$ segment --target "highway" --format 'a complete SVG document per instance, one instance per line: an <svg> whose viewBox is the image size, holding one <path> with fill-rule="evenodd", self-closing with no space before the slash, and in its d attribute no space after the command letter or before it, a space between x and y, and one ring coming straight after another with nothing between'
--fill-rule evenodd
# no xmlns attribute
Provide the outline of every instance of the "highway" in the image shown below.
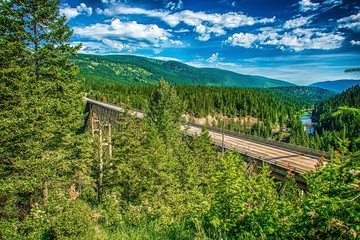
<svg viewBox="0 0 360 240"><path fill-rule="evenodd" d="M319 156L312 156L284 148L285 147L274 146L261 142L257 142L253 139L249 140L245 138L225 133L224 136L224 148L237 151L244 155L263 162L272 166L272 169L281 169L283 174L289 169L298 174L302 174L315 169L318 162ZM98 105L105 109L121 113L126 111L122 107L107 103L96 101L88 98L84 98L88 103ZM219 131L209 130L210 135L214 144L218 146L222 147L222 135ZM193 136L201 133L201 127L192 125L190 125L187 130L188 136ZM140 119L144 117L143 113L139 111L129 111L129 113Z"/></svg>
<svg viewBox="0 0 360 240"><path fill-rule="evenodd" d="M285 169L290 169L300 174L313 170L315 170L315 167L318 161L318 157L308 156L294 152L262 144L226 134L224 134L224 148L234 150L240 152L240 153L253 158L262 160L262 161L271 165L275 165ZM222 133L216 132L210 130L209 132L214 144L222 147ZM188 134L192 136L196 134L200 134L202 128L195 126L191 126L187 131Z"/></svg>

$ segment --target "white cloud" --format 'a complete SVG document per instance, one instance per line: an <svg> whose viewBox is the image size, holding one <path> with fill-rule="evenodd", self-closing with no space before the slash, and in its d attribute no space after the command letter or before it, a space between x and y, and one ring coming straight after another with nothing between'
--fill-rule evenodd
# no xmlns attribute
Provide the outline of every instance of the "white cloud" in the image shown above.
<svg viewBox="0 0 360 240"><path fill-rule="evenodd" d="M286 21L284 25L284 28L287 29L296 28L306 25L310 23L309 21L310 17L298 17L298 18Z"/></svg>
<svg viewBox="0 0 360 240"><path fill-rule="evenodd" d="M91 7L87 7L85 3L79 3L81 4L76 7L72 8L67 4L61 6L59 10L60 14L62 14L66 16L67 20L69 20L78 16L79 15L86 15L91 16L92 14L92 9Z"/></svg>
<svg viewBox="0 0 360 240"><path fill-rule="evenodd" d="M171 44L172 45L178 46L182 46L185 44L179 40L175 40L169 39L169 41Z"/></svg>
<svg viewBox="0 0 360 240"><path fill-rule="evenodd" d="M122 22L118 19L114 19L110 24L102 24L98 23L85 27L74 27L74 33L81 36L95 39L100 40L98 39L108 38L124 40L140 40L157 44L161 41L167 41L170 34L164 29L160 28L156 25L147 25L139 24L135 21L131 22Z"/></svg>
<svg viewBox="0 0 360 240"><path fill-rule="evenodd" d="M80 13L84 13L88 15L89 16L93 15L92 14L92 9L91 7L87 7L85 3L81 3L80 5L76 7L77 11Z"/></svg>
<svg viewBox="0 0 360 240"><path fill-rule="evenodd" d="M218 60L218 52L213 54L212 55L208 60L208 62L212 63Z"/></svg>
<svg viewBox="0 0 360 240"><path fill-rule="evenodd" d="M150 58L152 58L164 61L173 61L182 62L182 60L177 58L172 57L160 56L150 56Z"/></svg>
<svg viewBox="0 0 360 240"><path fill-rule="evenodd" d="M201 12L196 12L188 10L172 13L167 11L153 10L148 10L141 8L132 8L121 5L118 5L104 10L97 10L98 13L102 13L109 16L124 15L143 15L160 19L166 23L171 27L175 27L181 23L183 23L194 28L194 32L198 33L199 35L197 39L201 41L206 41L210 39L212 35L217 36L225 35L227 31L244 26L251 26L255 24L265 24L275 22L275 17L258 19L251 17L241 13L231 12L223 14L211 14L200 11Z"/></svg>
<svg viewBox="0 0 360 240"><path fill-rule="evenodd" d="M350 43L353 45L360 46L360 41L351 40Z"/></svg>
<svg viewBox="0 0 360 240"><path fill-rule="evenodd" d="M92 54L105 54L111 52L111 49L102 42L93 42L84 41L80 42L73 42L70 44L74 46L80 44L82 45L82 48L78 51L79 53Z"/></svg>
<svg viewBox="0 0 360 240"><path fill-rule="evenodd" d="M112 40L108 39L103 39L102 42L111 49L122 52L122 51L127 50L129 52L133 52L137 49L136 48L128 44L125 44L119 41Z"/></svg>
<svg viewBox="0 0 360 240"><path fill-rule="evenodd" d="M315 49L328 50L335 49L341 47L342 43L345 39L340 33L332 32L322 32L318 29L314 28L297 28L290 31L284 31L277 29L268 28L257 34L245 33L238 33L231 36L225 41L223 43L234 47L238 46L246 48L256 48L267 45L268 46L273 46L282 50L287 50L302 51L308 49Z"/></svg>
<svg viewBox="0 0 360 240"><path fill-rule="evenodd" d="M322 3L325 5L331 5L333 7L343 4L343 1L341 0L327 0Z"/></svg>
<svg viewBox="0 0 360 240"><path fill-rule="evenodd" d="M84 38L98 40L111 47L114 49L121 51L125 49L127 50L137 48L156 48L171 46L179 46L183 45L181 41L170 39L171 35L170 33L154 24L149 25L139 24L135 21L131 22L122 22L118 19L114 19L110 23L102 24L99 23L84 27L74 27L74 33L79 36Z"/></svg>
<svg viewBox="0 0 360 240"><path fill-rule="evenodd" d="M234 35L229 37L224 43L229 44L232 46L238 46L246 48L250 48L252 47L254 42L258 40L260 37L260 35L256 35L249 33L245 33L245 34L241 32L242 33L234 34Z"/></svg>
<svg viewBox="0 0 360 240"><path fill-rule="evenodd" d="M315 11L319 9L320 5L319 3L313 3L309 0L301 0L299 3L300 11L305 12L311 11Z"/></svg>
<svg viewBox="0 0 360 240"><path fill-rule="evenodd" d="M99 8L96 8L95 12L100 15L101 14L105 13L103 12L105 11Z"/></svg>
<svg viewBox="0 0 360 240"><path fill-rule="evenodd" d="M352 30L356 32L360 32L360 12L357 12L359 13L343 18L339 19L337 22L339 23L339 27L342 28L347 28Z"/></svg>
<svg viewBox="0 0 360 240"><path fill-rule="evenodd" d="M116 0L101 0L102 3L107 4L112 4L116 3Z"/></svg>
<svg viewBox="0 0 360 240"><path fill-rule="evenodd" d="M187 33L191 31L188 29L182 28L180 29L175 30L172 32L179 33Z"/></svg>
<svg viewBox="0 0 360 240"><path fill-rule="evenodd" d="M182 0L178 0L178 2L175 2L171 1L167 2L165 8L171 11L175 11L182 10L183 6L183 4Z"/></svg>

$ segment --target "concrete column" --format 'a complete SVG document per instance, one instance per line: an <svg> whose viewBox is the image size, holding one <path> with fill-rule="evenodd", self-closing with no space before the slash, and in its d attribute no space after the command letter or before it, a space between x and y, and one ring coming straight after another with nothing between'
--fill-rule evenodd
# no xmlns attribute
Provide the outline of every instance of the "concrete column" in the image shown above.
<svg viewBox="0 0 360 240"><path fill-rule="evenodd" d="M99 147L99 167L98 184L98 200L100 203L102 194L103 190L102 188L103 178L103 169L104 165L103 158L103 133L102 124L99 124L99 142L100 140Z"/></svg>

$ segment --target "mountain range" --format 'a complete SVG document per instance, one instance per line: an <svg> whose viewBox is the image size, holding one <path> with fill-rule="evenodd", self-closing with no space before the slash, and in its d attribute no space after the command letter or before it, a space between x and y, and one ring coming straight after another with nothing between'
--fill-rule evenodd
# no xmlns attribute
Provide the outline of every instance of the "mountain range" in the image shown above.
<svg viewBox="0 0 360 240"><path fill-rule="evenodd" d="M80 76L91 82L98 82L110 81L124 84L137 85L155 84L162 78L171 83L179 85L197 85L227 87L254 88L296 87L295 84L280 80L259 76L241 74L226 70L215 68L199 68L175 61L166 61L138 56L130 55L100 55L80 54L71 59L80 67ZM314 83L308 86L320 88L336 92L340 92L356 84L360 84L360 80L339 80L335 81L330 81ZM301 93L299 96L305 96L310 93L313 95L317 89L298 88L288 88L284 91L290 91L293 96L292 92ZM319 91L319 98L326 97L333 94Z"/></svg>
<svg viewBox="0 0 360 240"><path fill-rule="evenodd" d="M310 85L310 86L317 87L325 89L339 93L353 86L358 85L360 84L360 80L356 80L342 79L344 80L327 81L321 82L317 82Z"/></svg>
<svg viewBox="0 0 360 240"><path fill-rule="evenodd" d="M129 55L90 55L80 54L72 59L80 68L80 76L85 78L90 81L95 80L95 81L108 80L126 84L152 84L157 82L162 78L171 83L177 84L213 86L252 88L263 88L287 86L296 86L295 84L275 79L260 76L246 75L215 68L198 68L174 61L165 61L137 56Z"/></svg>

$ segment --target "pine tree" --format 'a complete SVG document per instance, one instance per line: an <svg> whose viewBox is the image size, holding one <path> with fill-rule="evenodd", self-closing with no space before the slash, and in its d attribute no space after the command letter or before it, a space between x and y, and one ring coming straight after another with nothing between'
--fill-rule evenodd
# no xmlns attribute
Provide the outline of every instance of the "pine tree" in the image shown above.
<svg viewBox="0 0 360 240"><path fill-rule="evenodd" d="M62 215L55 208L78 206L71 212L74 213L87 207L79 202L73 205L64 199L74 199L80 194L80 190L89 186L88 169L90 162L90 152L86 135L80 133L85 118L82 113L84 105L81 100L81 83L74 80L77 71L75 66L68 62L69 57L75 53L79 47L73 47L68 44L72 32L66 22L66 18L58 13L59 1L34 1L28 0L20 1L13 1L3 1L0 6L0 12L1 46L2 50L0 56L2 63L0 68L1 78L0 96L9 101L1 104L0 119L0 170L1 188L0 197L2 210L0 216L0 239L13 238L21 234L36 238L49 237L69 233L77 224L71 226L67 224L60 227L64 218L68 218L68 222L75 221L74 215ZM84 229L80 226L76 234L81 233Z"/></svg>
<svg viewBox="0 0 360 240"><path fill-rule="evenodd" d="M309 239L309 238L316 239L357 239L360 233L360 217L359 213L360 209L360 194L359 187L360 177L359 172L360 166L360 152L355 152L348 156L344 156L337 153L332 157L331 161L327 163L326 167L321 165L318 168L316 172L311 172L306 175L309 191L305 196L303 203L301 207L302 210L294 225L294 231L300 234L300 238Z"/></svg>
<svg viewBox="0 0 360 240"><path fill-rule="evenodd" d="M181 101L177 95L175 89L168 83L162 79L161 79L155 92L150 102L150 107L146 118L150 125L153 125L164 141L167 146L173 145L176 142L181 138L180 129L181 117L184 111L184 107Z"/></svg>

